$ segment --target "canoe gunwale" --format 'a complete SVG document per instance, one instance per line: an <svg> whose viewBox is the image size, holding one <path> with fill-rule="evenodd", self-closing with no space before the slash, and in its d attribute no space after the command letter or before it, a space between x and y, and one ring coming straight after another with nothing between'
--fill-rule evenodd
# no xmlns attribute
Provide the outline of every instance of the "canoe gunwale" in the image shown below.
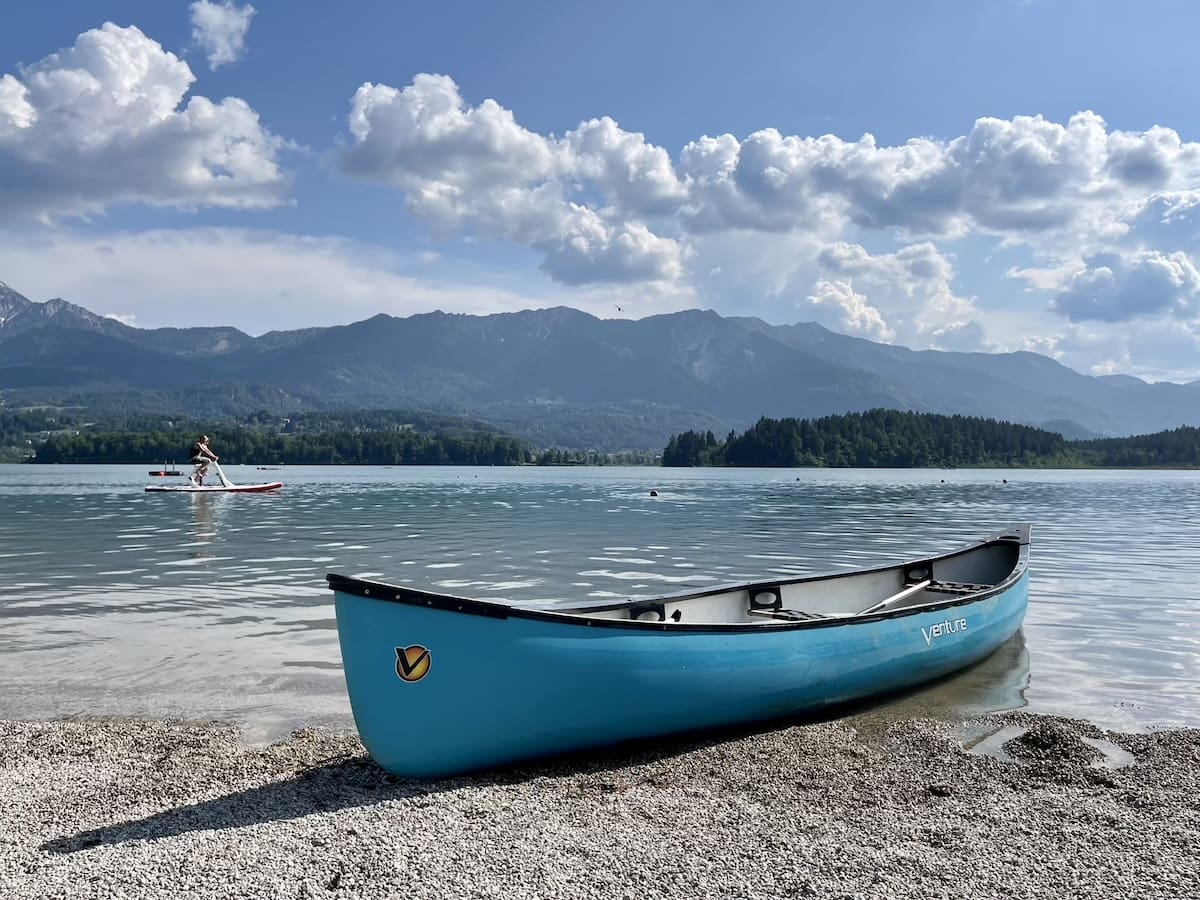
<svg viewBox="0 0 1200 900"><path fill-rule="evenodd" d="M652 597L635 598L562 612L543 608L518 606L445 594L331 573L325 575L328 586L335 592L369 599L496 619L514 618L547 621L591 628L613 628L641 631L690 633L755 632L839 627L901 618L971 605L1009 590L1027 571L1031 525L1023 524L946 553L871 567L791 578L731 583ZM1000 543L1015 544L1019 547L1018 560L1003 580L980 591L964 594L951 594L944 601L881 611L865 615L832 616L814 619L765 622L702 623L590 617L587 612L624 607L628 605L663 604L737 590L755 590L789 584L832 580L937 562L975 551L985 546Z"/></svg>

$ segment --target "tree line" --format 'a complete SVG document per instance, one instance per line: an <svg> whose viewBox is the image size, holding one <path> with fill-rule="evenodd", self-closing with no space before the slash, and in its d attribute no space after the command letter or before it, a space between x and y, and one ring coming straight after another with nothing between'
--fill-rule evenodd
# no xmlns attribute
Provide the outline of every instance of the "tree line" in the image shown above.
<svg viewBox="0 0 1200 900"><path fill-rule="evenodd" d="M149 463L182 462L188 458L192 443L201 432L209 434L213 448L226 464L352 465L642 465L658 463L656 453L601 453L594 451L550 449L539 450L514 436L474 429L458 429L446 432L424 433L409 427L392 427L387 430L304 432L280 432L251 427L226 425L182 431L71 431L46 436L35 448L35 454L26 461L37 463Z"/></svg>
<svg viewBox="0 0 1200 900"><path fill-rule="evenodd" d="M286 419L265 411L247 416L237 423L169 420L160 415L135 413L104 422L86 421L81 411L48 408L35 410L0 409L0 451L10 446L9 459L45 463L158 463L185 460L196 435L208 432L223 462L261 464L482 465L648 465L658 462L657 454L647 451L616 453L539 447L478 420L411 411L377 410L301 413ZM762 419L741 434L731 431L721 440L711 431L687 431L671 436L660 458L663 466L824 467L1200 467L1200 428L1184 427L1149 435L1072 441L1055 432L986 418L881 410L812 419Z"/></svg>
<svg viewBox="0 0 1200 900"><path fill-rule="evenodd" d="M527 449L525 462L542 465L657 465L659 452L645 449L612 450L616 437L604 438L611 421L601 413L591 435L599 443L556 444L550 431L533 437L521 430L518 423L496 422L469 416L400 409L294 411L285 416L264 408L233 419L174 413L119 412L97 417L77 408L47 406L22 409L0 408L0 461L28 460L51 436L55 439L34 461L67 457L73 462L146 461L147 455L160 461L183 457L198 434L236 434L239 430L288 436L338 434L334 447L318 442L252 448L285 457L299 452L310 458L334 449L340 461L365 462L349 434L404 431L437 436L439 444L455 438L475 448L481 439L507 437ZM645 417L646 441L657 441L667 429ZM400 453L424 459L438 457L432 447L413 447ZM71 442L62 438L90 435L92 440ZM454 459L464 456L448 445L446 455ZM576 412L567 417L572 421L582 414Z"/></svg>
<svg viewBox="0 0 1200 900"><path fill-rule="evenodd" d="M1058 433L987 418L878 409L815 419L762 419L740 435L732 431L721 441L711 432L690 431L671 436L662 456L663 466L822 467L1053 467L1200 467L1200 428L1185 427L1150 435L1071 442Z"/></svg>
<svg viewBox="0 0 1200 900"><path fill-rule="evenodd" d="M519 465L527 461L534 453L527 444L511 436L481 433L465 435L425 434L410 430L284 434L244 428L219 427L208 430L214 450L228 464L267 464L468 465ZM177 432L85 432L69 435L51 435L37 447L32 463L149 463L187 459L194 436L185 437Z"/></svg>

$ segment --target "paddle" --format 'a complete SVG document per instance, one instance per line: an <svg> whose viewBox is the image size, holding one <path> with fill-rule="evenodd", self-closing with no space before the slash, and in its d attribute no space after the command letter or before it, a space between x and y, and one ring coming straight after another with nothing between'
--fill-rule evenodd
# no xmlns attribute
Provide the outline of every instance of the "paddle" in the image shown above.
<svg viewBox="0 0 1200 900"><path fill-rule="evenodd" d="M879 611L913 595L926 588L932 583L930 579L925 579L918 583L907 586L899 592L860 611L857 615L868 615Z"/></svg>

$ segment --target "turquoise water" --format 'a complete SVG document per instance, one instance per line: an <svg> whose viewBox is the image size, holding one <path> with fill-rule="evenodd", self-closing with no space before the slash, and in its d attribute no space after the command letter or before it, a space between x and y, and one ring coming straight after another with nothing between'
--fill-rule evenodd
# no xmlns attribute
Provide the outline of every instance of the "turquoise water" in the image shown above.
<svg viewBox="0 0 1200 900"><path fill-rule="evenodd" d="M532 603L568 598L643 595L738 579L856 567L946 550L1020 521L1034 523L1030 609L1022 635L977 669L886 704L887 713L960 715L1015 707L1086 718L1108 728L1137 729L1200 724L1200 473L961 470L671 470L632 468L294 468L261 474L250 467L227 470L237 483L281 477L284 491L266 495L146 495L149 466L0 466L0 718L47 718L66 715L163 715L236 721L251 739L270 739L304 723L351 727L326 572L336 571L467 595Z"/></svg>

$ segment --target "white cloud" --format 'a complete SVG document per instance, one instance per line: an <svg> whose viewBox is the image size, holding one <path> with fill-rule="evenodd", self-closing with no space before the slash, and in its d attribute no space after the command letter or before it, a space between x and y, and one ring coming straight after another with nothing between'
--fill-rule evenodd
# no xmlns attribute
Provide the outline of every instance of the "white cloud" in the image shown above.
<svg viewBox="0 0 1200 900"><path fill-rule="evenodd" d="M989 338L980 319L982 314L973 299L956 295L952 285L954 273L952 262L930 242L909 245L894 253L872 255L861 245L842 242L826 246L817 258L823 270L835 277L851 279L861 288L866 288L871 302L887 320L899 342L909 346L962 350L997 350L997 343Z"/></svg>
<svg viewBox="0 0 1200 900"><path fill-rule="evenodd" d="M1128 217L1128 230L1124 244L1135 247L1150 246L1163 251L1176 250L1200 250L1200 186L1192 190L1151 194L1136 204Z"/></svg>
<svg viewBox="0 0 1200 900"><path fill-rule="evenodd" d="M245 38L256 10L252 5L238 6L231 2L216 3L209 0L198 0L190 5L193 38L206 52L210 68L215 71L219 66L235 62L243 56L245 51Z"/></svg>
<svg viewBox="0 0 1200 900"><path fill-rule="evenodd" d="M669 154L663 149L647 143L643 134L624 131L613 119L605 117L585 122L565 136L564 142L570 153L570 170L575 176L587 180L624 211L649 215L673 213L687 196L687 188L675 173Z"/></svg>
<svg viewBox="0 0 1200 900"><path fill-rule="evenodd" d="M536 134L519 125L512 114L491 99L467 108L452 78L422 74L401 91L386 85L363 84L354 95L350 117L351 144L342 157L348 172L393 185L405 192L408 207L443 230L473 228L534 249L543 254L543 269L566 284L674 281L681 277L687 249L675 240L657 234L637 216L572 200L582 179L627 210L662 208L682 193L665 154L607 120L588 122L561 140Z"/></svg>
<svg viewBox="0 0 1200 900"><path fill-rule="evenodd" d="M854 292L850 282L819 280L814 288L814 293L807 298L808 303L817 307L828 307L833 310L832 329L878 341L891 341L896 333L888 326L879 310L868 304L865 295Z"/></svg>
<svg viewBox="0 0 1200 900"><path fill-rule="evenodd" d="M195 78L188 65L135 28L107 24L79 35L74 45L22 70L19 77L5 75L0 81L0 223L35 218L45 220L97 214L118 203L139 203L186 208L208 206L258 209L283 203L288 182L275 159L282 142L263 128L256 113L241 99L229 98L216 102L197 95L180 107Z"/></svg>
<svg viewBox="0 0 1200 900"><path fill-rule="evenodd" d="M880 147L869 133L854 143L829 135L814 138L782 135L772 128L757 132L740 142L731 135L702 138L683 148L680 169L691 187L685 219L692 228L708 231L729 227L778 230L826 227L832 222L929 236L958 237L974 231L1018 242L1039 243L1047 232L1062 231L1104 239L1124 232L1120 219L1130 204L1150 192L1186 188L1200 176L1200 145L1182 142L1173 130L1158 127L1145 132L1108 132L1103 119L1091 112L1078 113L1064 126L1035 115L1010 119L980 118L968 134L946 142L917 137L897 147Z"/></svg>
<svg viewBox="0 0 1200 900"><path fill-rule="evenodd" d="M1010 267L1005 273L1005 277L1026 282L1026 290L1043 292L1059 292L1083 264L1081 259L1059 260L1055 264L1046 266Z"/></svg>
<svg viewBox="0 0 1200 900"><path fill-rule="evenodd" d="M18 129L25 129L31 127L37 119L37 112L28 101L28 88L14 77L7 74L0 78L0 136L18 133Z"/></svg>
<svg viewBox="0 0 1200 900"><path fill-rule="evenodd" d="M1075 274L1053 301L1052 308L1073 321L1096 320L1107 322L1119 322L1136 318L1168 317L1183 319L1200 319L1200 273L1187 255L1181 252L1166 254L1156 251L1143 251L1126 258L1116 253L1104 254L1089 259L1085 268Z"/></svg>

